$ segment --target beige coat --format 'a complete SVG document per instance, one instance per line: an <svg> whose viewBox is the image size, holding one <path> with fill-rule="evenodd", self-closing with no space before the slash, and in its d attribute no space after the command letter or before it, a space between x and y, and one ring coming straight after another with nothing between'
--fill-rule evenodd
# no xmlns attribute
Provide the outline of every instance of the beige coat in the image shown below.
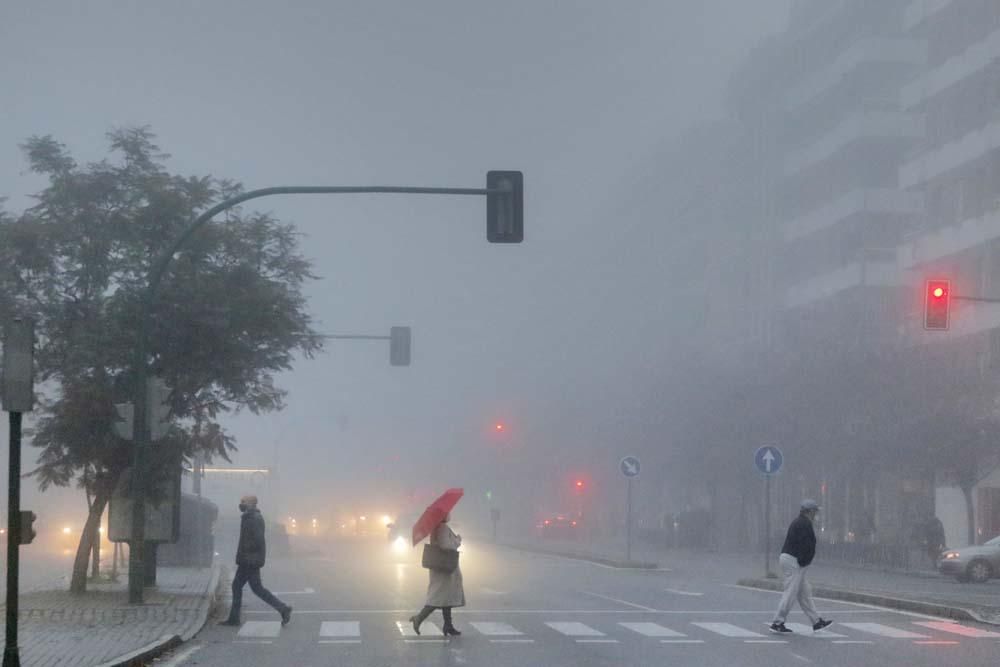
<svg viewBox="0 0 1000 667"><path fill-rule="evenodd" d="M426 602L427 606L439 608L446 607L460 607L465 605L465 598L461 570L458 566L452 573L435 570L429 570L429 583ZM447 550L457 550L461 543L461 537L452 531L447 523L440 523L432 534L430 543Z"/></svg>

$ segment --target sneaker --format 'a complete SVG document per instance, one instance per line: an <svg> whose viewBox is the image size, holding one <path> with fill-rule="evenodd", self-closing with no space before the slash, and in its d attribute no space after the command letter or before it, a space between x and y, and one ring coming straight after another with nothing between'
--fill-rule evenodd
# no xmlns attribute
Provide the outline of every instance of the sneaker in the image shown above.
<svg viewBox="0 0 1000 667"><path fill-rule="evenodd" d="M817 622L813 624L813 632L818 631L823 629L827 627L832 624L832 620L825 620L820 618Z"/></svg>
<svg viewBox="0 0 1000 667"><path fill-rule="evenodd" d="M787 634L792 633L792 630L788 629L783 622L780 623L777 622L770 624L769 629L771 632L779 634Z"/></svg>
<svg viewBox="0 0 1000 667"><path fill-rule="evenodd" d="M281 621L282 627L286 625L290 622L292 610L292 606L286 606L284 610L281 613Z"/></svg>

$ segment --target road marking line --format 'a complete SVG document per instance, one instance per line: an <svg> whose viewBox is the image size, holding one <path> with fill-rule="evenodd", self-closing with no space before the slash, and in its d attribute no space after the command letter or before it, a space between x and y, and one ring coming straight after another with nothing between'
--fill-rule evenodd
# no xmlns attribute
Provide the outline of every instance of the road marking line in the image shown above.
<svg viewBox="0 0 1000 667"><path fill-rule="evenodd" d="M241 627L237 634L237 637L244 638L266 638L279 636L282 624L278 621L246 621Z"/></svg>
<svg viewBox="0 0 1000 667"><path fill-rule="evenodd" d="M311 588L307 588L297 591L288 591L272 592L272 594L277 596L298 595L314 594L316 593L315 589Z"/></svg>
<svg viewBox="0 0 1000 667"><path fill-rule="evenodd" d="M817 631L813 631L812 626L799 623L792 623L790 622L785 625L801 636L819 638L843 638L847 636L827 630Z"/></svg>
<svg viewBox="0 0 1000 667"><path fill-rule="evenodd" d="M636 623L624 622L620 622L619 625L642 635L650 637L685 637L686 635L655 623L647 622Z"/></svg>
<svg viewBox="0 0 1000 667"><path fill-rule="evenodd" d="M703 596L703 593L699 592L695 592L679 590L670 588L667 588L663 591L677 595L697 597Z"/></svg>
<svg viewBox="0 0 1000 667"><path fill-rule="evenodd" d="M584 594L610 601L627 606L642 610L648 612L655 612L657 610L650 607L607 596L589 591L580 591Z"/></svg>
<svg viewBox="0 0 1000 667"><path fill-rule="evenodd" d="M470 622L469 624L481 634L489 636L518 636L524 634L510 625L505 623L495 622Z"/></svg>
<svg viewBox="0 0 1000 667"><path fill-rule="evenodd" d="M789 642L782 640L776 640L762 639L758 640L753 639L749 640L744 640L744 643L759 644L786 644Z"/></svg>
<svg viewBox="0 0 1000 667"><path fill-rule="evenodd" d="M323 621L319 633L321 637L360 637L360 621Z"/></svg>
<svg viewBox="0 0 1000 667"><path fill-rule="evenodd" d="M396 625L403 637L418 637L411 624L409 621L396 621ZM432 622L426 621L421 624L421 629L425 634L428 630L432 634L441 634L441 630Z"/></svg>
<svg viewBox="0 0 1000 667"><path fill-rule="evenodd" d="M632 615L639 614L688 615L773 615L773 608L750 610L668 610L658 609L649 611L625 609L462 609L462 614L494 615L513 614L545 614L549 615L568 614L611 614ZM376 609L304 610L295 609L294 615L338 615L361 614L367 615L412 614L413 609ZM930 619L939 618L930 616L879 608L877 609L843 610L824 610L823 615L864 614L883 614L889 612L915 616ZM274 610L244 610L243 614L274 614Z"/></svg>
<svg viewBox="0 0 1000 667"><path fill-rule="evenodd" d="M489 641L492 643L498 643L521 644L534 643L535 639L490 639Z"/></svg>
<svg viewBox="0 0 1000 667"><path fill-rule="evenodd" d="M427 639L403 639L404 643L409 644L444 644L448 643L448 639L436 639L431 638Z"/></svg>
<svg viewBox="0 0 1000 667"><path fill-rule="evenodd" d="M560 633L567 636L592 637L604 636L605 634L582 623L576 622L545 622L546 625Z"/></svg>
<svg viewBox="0 0 1000 667"><path fill-rule="evenodd" d="M912 642L917 645L956 645L960 643L955 640L922 640Z"/></svg>
<svg viewBox="0 0 1000 667"><path fill-rule="evenodd" d="M701 644L705 643L704 640L696 639L670 639L668 640L660 640L660 644Z"/></svg>
<svg viewBox="0 0 1000 667"><path fill-rule="evenodd" d="M925 621L923 622L914 622L914 624L932 629L973 638L1000 638L1000 633L985 630L961 625L955 622L947 621Z"/></svg>
<svg viewBox="0 0 1000 667"><path fill-rule="evenodd" d="M618 639L575 639L576 643L619 643Z"/></svg>
<svg viewBox="0 0 1000 667"><path fill-rule="evenodd" d="M361 644L363 640L357 639L352 640L350 639L340 639L338 640L321 640L317 643L322 644Z"/></svg>
<svg viewBox="0 0 1000 667"><path fill-rule="evenodd" d="M825 611L824 614L853 613L867 613L886 612L931 620L935 620L940 618L932 615L909 611L893 608L858 602L850 602L821 596L814 593L813 597L827 602L858 607L862 609L851 611L842 610L840 611ZM756 592L769 593L781 596L784 592L778 589L777 591L749 586L745 586L737 584L722 584L723 587L733 588Z"/></svg>
<svg viewBox="0 0 1000 667"><path fill-rule="evenodd" d="M268 644L273 644L273 641L269 640L234 640L233 644L234 643L239 644L250 644L257 645Z"/></svg>
<svg viewBox="0 0 1000 667"><path fill-rule="evenodd" d="M194 653L205 646L201 644L196 644L188 647L173 656L165 662L161 663L161 667L177 667Z"/></svg>
<svg viewBox="0 0 1000 667"><path fill-rule="evenodd" d="M838 644L874 644L874 642L870 640L835 640L831 643Z"/></svg>
<svg viewBox="0 0 1000 667"><path fill-rule="evenodd" d="M693 625L723 636L732 637L753 637L757 638L764 636L762 635L728 623L704 622L694 622Z"/></svg>
<svg viewBox="0 0 1000 667"><path fill-rule="evenodd" d="M890 638L911 639L930 639L929 636L908 631L877 623L841 623L842 626L868 633Z"/></svg>
<svg viewBox="0 0 1000 667"><path fill-rule="evenodd" d="M486 587L481 588L481 592L488 595L499 596L503 596L509 594L505 591L500 591Z"/></svg>

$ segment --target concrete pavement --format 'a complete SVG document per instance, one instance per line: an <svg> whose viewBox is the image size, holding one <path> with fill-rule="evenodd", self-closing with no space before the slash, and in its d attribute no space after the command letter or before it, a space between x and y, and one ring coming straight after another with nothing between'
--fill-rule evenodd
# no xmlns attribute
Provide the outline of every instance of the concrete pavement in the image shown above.
<svg viewBox="0 0 1000 667"><path fill-rule="evenodd" d="M21 666L26 667L82 667L144 664L145 658L190 639L202 628L212 608L220 574L219 568L166 568L159 568L156 587L147 589L145 605L129 605L127 599L127 573L121 575L117 582L91 585L85 595L72 595L66 589L30 592L19 597L19 639Z"/></svg>
<svg viewBox="0 0 1000 667"><path fill-rule="evenodd" d="M799 612L789 618L797 632L791 637L770 635L766 627L777 603L777 594L733 585L752 566L693 558L676 559L669 570L625 570L597 563L497 548L469 539L462 563L469 606L455 611L456 624L464 635L449 640L440 635L441 616L433 615L419 638L406 621L422 604L428 575L419 565L418 549L395 555L384 542L334 544L319 557L273 561L264 569L264 584L295 608L291 624L282 628L278 615L247 592L241 628L209 626L172 658L164 658L163 666L259 667L294 664L300 667L414 665L508 666L530 664L559 666L706 665L847 665L878 664L917 667L947 664L992 665L1000 645L1000 633L980 624L945 622L938 618L835 601L820 601L820 611L836 622L830 630L813 634Z"/></svg>

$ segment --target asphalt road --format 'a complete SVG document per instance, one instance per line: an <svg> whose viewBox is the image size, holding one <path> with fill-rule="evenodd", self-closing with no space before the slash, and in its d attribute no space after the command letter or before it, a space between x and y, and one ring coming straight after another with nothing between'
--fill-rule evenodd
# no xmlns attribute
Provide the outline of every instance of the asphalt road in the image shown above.
<svg viewBox="0 0 1000 667"><path fill-rule="evenodd" d="M281 628L279 616L245 590L243 625L237 629L210 624L193 641L157 663L163 667L195 666L230 667L295 666L299 667L455 665L460 666L522 666L741 665L905 666L994 665L1000 652L1000 630L846 603L819 601L820 612L835 623L820 634L798 624L794 635L777 637L766 630L778 598L777 594L734 587L738 575L697 561L674 563L662 571L623 571L589 563L496 548L467 539L461 561L469 606L455 611L455 621L463 636L447 640L440 636L440 615L432 616L421 637L414 637L405 620L422 605L427 578L415 549L397 557L386 542L340 543L316 556L273 561L264 570L264 584L295 608L290 625ZM800 612L793 612L790 623L807 623Z"/></svg>

